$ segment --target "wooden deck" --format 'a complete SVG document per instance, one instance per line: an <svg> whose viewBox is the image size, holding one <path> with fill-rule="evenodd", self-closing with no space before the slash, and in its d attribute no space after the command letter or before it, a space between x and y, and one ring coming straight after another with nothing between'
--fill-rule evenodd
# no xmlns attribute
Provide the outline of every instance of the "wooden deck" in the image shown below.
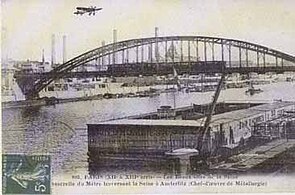
<svg viewBox="0 0 295 195"><path fill-rule="evenodd" d="M225 162L224 161L216 165L214 165L209 169L218 171L235 172L245 172L270 159L271 159L280 154L295 146L295 139L289 139L288 141L285 139L279 139L272 141L241 154L235 155L231 157Z"/></svg>

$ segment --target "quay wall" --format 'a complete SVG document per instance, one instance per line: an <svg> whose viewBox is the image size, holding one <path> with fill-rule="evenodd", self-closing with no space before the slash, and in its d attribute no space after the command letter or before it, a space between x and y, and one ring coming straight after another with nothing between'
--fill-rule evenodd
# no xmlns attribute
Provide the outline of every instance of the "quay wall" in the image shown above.
<svg viewBox="0 0 295 195"><path fill-rule="evenodd" d="M3 109L14 108L22 108L36 106L42 106L47 105L47 101L44 99L38 99L36 100L28 100L18 101L2 102L2 107Z"/></svg>

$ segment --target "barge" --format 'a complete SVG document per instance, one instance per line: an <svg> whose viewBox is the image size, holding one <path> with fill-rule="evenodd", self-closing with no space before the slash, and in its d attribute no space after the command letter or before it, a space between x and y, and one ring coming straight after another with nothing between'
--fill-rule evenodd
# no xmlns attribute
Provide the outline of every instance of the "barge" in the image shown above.
<svg viewBox="0 0 295 195"><path fill-rule="evenodd" d="M160 109L160 113L147 114L143 117L139 116L101 122L94 124L87 124L88 134L88 150L89 160L91 165L107 166L112 159L119 159L127 162L131 160L141 162L140 167L147 166L151 163L156 166L161 166L166 170L183 171L183 166L186 167L187 172L208 169L210 164L214 164L229 157L240 153L247 149L255 147L262 143L266 143L268 140L257 136L261 129L257 129L258 125L278 118L286 120L284 128L288 132L288 135L278 127L276 134L282 135L276 139L288 136L292 140L295 129L289 125L291 121L295 121L294 115L284 118L285 112L293 113L295 109L295 102L276 102L268 104L262 104L254 106L243 105L244 109L230 109L232 105L218 106L210 124L210 130L205 136L207 142L200 142L200 133L204 125L206 106L194 106L203 108L203 113L200 111L198 117L187 117L187 110L194 111L194 108L189 108L182 110L177 110L167 112L167 116L163 115L163 109ZM201 145L206 148L210 155L205 157L201 153L196 151L200 146ZM175 151L195 151L189 155L171 155ZM221 112L223 107L227 108L228 112Z"/></svg>

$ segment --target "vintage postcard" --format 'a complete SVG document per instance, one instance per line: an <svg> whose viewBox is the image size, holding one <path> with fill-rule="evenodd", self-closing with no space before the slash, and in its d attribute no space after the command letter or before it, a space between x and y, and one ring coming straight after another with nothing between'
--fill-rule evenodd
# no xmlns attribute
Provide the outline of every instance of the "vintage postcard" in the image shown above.
<svg viewBox="0 0 295 195"><path fill-rule="evenodd" d="M2 142L1 149L2 194L167 194L224 193L295 192L295 29L295 1L290 0L89 0L1 0L1 105L2 119L1 126Z"/></svg>

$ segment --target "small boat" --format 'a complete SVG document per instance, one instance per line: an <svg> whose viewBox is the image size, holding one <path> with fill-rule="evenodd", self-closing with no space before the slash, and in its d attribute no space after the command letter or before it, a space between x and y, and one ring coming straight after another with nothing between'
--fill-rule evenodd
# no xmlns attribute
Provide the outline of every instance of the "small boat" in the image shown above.
<svg viewBox="0 0 295 195"><path fill-rule="evenodd" d="M149 92L149 97L153 97L160 96L160 93L158 92L151 92L150 94Z"/></svg>
<svg viewBox="0 0 295 195"><path fill-rule="evenodd" d="M132 92L128 93L127 92L126 97L130 98L137 97L139 97L134 93L130 93Z"/></svg>
<svg viewBox="0 0 295 195"><path fill-rule="evenodd" d="M141 97L149 97L149 95L147 91L142 91L140 92L136 92L136 96Z"/></svg>
<svg viewBox="0 0 295 195"><path fill-rule="evenodd" d="M103 96L103 98L108 99L115 97L114 96L114 94L109 93L105 93Z"/></svg>
<svg viewBox="0 0 295 195"><path fill-rule="evenodd" d="M199 151L197 149L187 148L178 148L180 149L175 149L171 151L164 153L167 155L174 156L189 155L199 155Z"/></svg>
<svg viewBox="0 0 295 195"><path fill-rule="evenodd" d="M254 95L254 94L263 92L264 91L259 88L257 88L257 89L252 86L254 85L250 85L250 87L248 88L249 89L244 92L247 94Z"/></svg>

